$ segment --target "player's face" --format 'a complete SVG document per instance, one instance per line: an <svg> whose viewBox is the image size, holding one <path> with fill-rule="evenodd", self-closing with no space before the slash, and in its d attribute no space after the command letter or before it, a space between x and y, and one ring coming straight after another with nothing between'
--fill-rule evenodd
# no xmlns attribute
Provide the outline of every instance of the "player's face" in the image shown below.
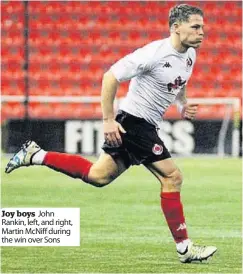
<svg viewBox="0 0 243 274"><path fill-rule="evenodd" d="M185 48L191 47L195 48L199 48L201 44L204 37L204 33L203 28L204 26L203 17L197 14L193 15L190 15L188 22L183 22L180 24L178 29L181 43Z"/></svg>

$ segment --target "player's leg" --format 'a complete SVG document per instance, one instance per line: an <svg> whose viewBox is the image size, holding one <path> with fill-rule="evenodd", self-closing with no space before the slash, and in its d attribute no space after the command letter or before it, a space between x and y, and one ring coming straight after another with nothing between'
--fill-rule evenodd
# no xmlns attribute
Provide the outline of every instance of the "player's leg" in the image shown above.
<svg viewBox="0 0 243 274"><path fill-rule="evenodd" d="M5 172L8 173L12 172L13 170L23 166L38 165L44 165L56 171L61 172L65 174L74 178L78 178L92 185L99 187L104 186L108 184L116 178L127 169L122 159L117 156L115 161L109 154L105 153L101 154L101 155L96 163L93 163L79 155L75 155L63 153L55 152L47 152L41 149L36 143L32 141L28 141L21 147L20 151L15 154L10 160L6 168Z"/></svg>
<svg viewBox="0 0 243 274"><path fill-rule="evenodd" d="M182 175L180 171L175 164L171 158L166 159L162 160L152 163L146 165L147 168L154 174L161 184L161 206L170 229L174 239L176 243L181 242L188 239L187 230L186 231L185 220L182 205L180 199L180 191L182 183Z"/></svg>
<svg viewBox="0 0 243 274"><path fill-rule="evenodd" d="M182 175L180 171L171 158L166 159L144 165L157 177L161 184L161 207L173 237L176 243L179 258L181 262L201 261L205 260L211 256L216 252L217 248L212 246L201 246L195 245L189 240L183 210L183 206L181 200L180 193L183 179Z"/></svg>
<svg viewBox="0 0 243 274"><path fill-rule="evenodd" d="M93 185L98 187L102 187L110 183L123 173L127 168L124 163L124 162L121 158L117 157L115 159L108 154L106 153L102 153L99 158L91 167L88 175L87 182Z"/></svg>
<svg viewBox="0 0 243 274"><path fill-rule="evenodd" d="M117 157L115 161L108 153L102 153L97 161L94 163L79 155L75 155L63 153L52 152L48 152L42 164L57 171L61 172L74 178L82 179L85 182L97 187L102 187L107 185L117 178L118 176L126 170L125 166L122 159L118 158Z"/></svg>

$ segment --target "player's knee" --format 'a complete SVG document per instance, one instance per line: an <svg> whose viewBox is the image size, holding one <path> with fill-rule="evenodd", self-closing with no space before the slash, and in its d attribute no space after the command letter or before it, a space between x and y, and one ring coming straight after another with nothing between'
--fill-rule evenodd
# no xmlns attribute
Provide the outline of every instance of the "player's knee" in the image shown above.
<svg viewBox="0 0 243 274"><path fill-rule="evenodd" d="M180 185L181 186L183 181L183 177L181 171L178 169L177 169L170 174L166 176L164 182L163 180L163 185L165 185L170 188L180 189Z"/></svg>
<svg viewBox="0 0 243 274"><path fill-rule="evenodd" d="M96 187L100 188L104 187L110 183L110 182L102 180L103 181L99 180L101 181L97 180L94 182L89 182L90 184Z"/></svg>
<svg viewBox="0 0 243 274"><path fill-rule="evenodd" d="M114 178L108 174L102 171L96 170L91 170L88 176L88 182L92 185L100 188L105 186L109 184L113 181Z"/></svg>
<svg viewBox="0 0 243 274"><path fill-rule="evenodd" d="M173 173L171 177L172 182L174 186L179 187L182 185L183 180L183 176L180 170L178 169L176 169Z"/></svg>
<svg viewBox="0 0 243 274"><path fill-rule="evenodd" d="M97 175L99 176L93 176L91 180L89 180L89 183L96 187L100 187L98 188L104 187L109 184L110 184L112 180L109 177L105 176Z"/></svg>

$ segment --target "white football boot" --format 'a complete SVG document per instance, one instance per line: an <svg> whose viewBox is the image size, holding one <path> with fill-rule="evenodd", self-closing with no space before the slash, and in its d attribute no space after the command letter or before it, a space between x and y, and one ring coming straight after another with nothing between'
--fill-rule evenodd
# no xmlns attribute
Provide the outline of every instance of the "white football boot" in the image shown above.
<svg viewBox="0 0 243 274"><path fill-rule="evenodd" d="M194 244L191 242L190 242L185 252L182 254L177 251L179 258L180 262L185 263L197 262L201 262L208 259L210 257L217 251L217 248L213 246L203 246Z"/></svg>
<svg viewBox="0 0 243 274"><path fill-rule="evenodd" d="M5 170L6 173L9 173L18 168L22 166L28 166L32 165L32 159L35 154L41 150L41 148L33 141L26 141L21 147L19 151L11 158L6 167Z"/></svg>

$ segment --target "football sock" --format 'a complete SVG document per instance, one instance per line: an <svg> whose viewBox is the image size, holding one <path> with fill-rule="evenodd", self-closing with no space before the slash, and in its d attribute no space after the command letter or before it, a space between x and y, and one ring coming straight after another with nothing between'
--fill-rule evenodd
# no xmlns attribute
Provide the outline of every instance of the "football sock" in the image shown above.
<svg viewBox="0 0 243 274"><path fill-rule="evenodd" d="M93 163L82 157L78 155L67 154L65 153L51 152L47 152L44 159L43 164L44 165L55 170L63 173L74 178L79 178L86 182L88 182L88 174L90 169L93 164Z"/></svg>
<svg viewBox="0 0 243 274"><path fill-rule="evenodd" d="M179 253L186 253L187 249L186 251L188 245L191 241L192 240L189 239L185 240L179 243L176 243L176 248Z"/></svg>
<svg viewBox="0 0 243 274"><path fill-rule="evenodd" d="M165 217L170 230L175 241L177 243L183 242L183 241L188 239L187 231L183 211L183 207L180 198L180 192L162 192L161 195L161 207L163 211Z"/></svg>
<svg viewBox="0 0 243 274"><path fill-rule="evenodd" d="M42 149L41 150L34 154L33 158L32 159L32 164L39 165L41 165L42 164L44 159L47 152Z"/></svg>

